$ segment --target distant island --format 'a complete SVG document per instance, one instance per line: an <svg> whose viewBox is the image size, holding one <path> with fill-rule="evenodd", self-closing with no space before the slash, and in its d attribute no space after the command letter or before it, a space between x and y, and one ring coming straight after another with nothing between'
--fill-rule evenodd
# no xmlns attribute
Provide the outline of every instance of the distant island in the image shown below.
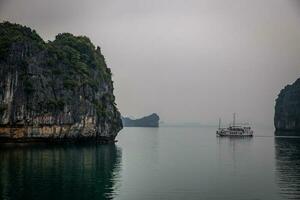
<svg viewBox="0 0 300 200"><path fill-rule="evenodd" d="M274 123L276 130L275 134L278 135L299 135L300 137L300 77L299 79L295 81L292 85L288 85L283 89L281 91L276 100L275 111Z"/></svg>
<svg viewBox="0 0 300 200"><path fill-rule="evenodd" d="M112 73L106 64L105 59L101 52L100 47L95 47L86 36L75 36L69 33L58 34L53 41L46 42L33 30L21 25L5 22L0 24L0 141L22 142L29 141L60 141L91 140L105 142L113 142L117 134L122 128L121 116L116 106L113 91Z"/></svg>
<svg viewBox="0 0 300 200"><path fill-rule="evenodd" d="M143 117L139 119L131 119L127 117L122 117L123 126L126 127L159 127L159 116L155 113L152 114L148 116Z"/></svg>

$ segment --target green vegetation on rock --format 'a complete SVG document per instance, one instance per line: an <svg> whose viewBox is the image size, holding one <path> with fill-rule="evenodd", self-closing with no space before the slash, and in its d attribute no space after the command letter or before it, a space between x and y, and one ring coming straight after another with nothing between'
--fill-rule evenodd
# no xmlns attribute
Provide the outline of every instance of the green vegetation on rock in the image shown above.
<svg viewBox="0 0 300 200"><path fill-rule="evenodd" d="M42 48L44 44L43 40L40 37L35 31L30 29L30 28L16 24L14 24L7 22L3 22L5 23L0 23L0 59L7 59L11 45L12 44L19 44L34 43L38 48Z"/></svg>

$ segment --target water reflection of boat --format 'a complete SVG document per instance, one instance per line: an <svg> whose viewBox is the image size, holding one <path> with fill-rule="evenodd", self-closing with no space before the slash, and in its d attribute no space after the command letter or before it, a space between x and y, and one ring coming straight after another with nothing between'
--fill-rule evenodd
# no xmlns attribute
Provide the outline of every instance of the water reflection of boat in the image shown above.
<svg viewBox="0 0 300 200"><path fill-rule="evenodd" d="M53 199L65 199L82 200L87 199L91 200L96 199L114 199L117 190L120 171L121 153L121 149L114 145L84 144L68 145L64 146L60 145L23 145L19 146L14 145L5 147L1 146L0 151L0 199L29 199L33 200L38 199L48 200Z"/></svg>
<svg viewBox="0 0 300 200"><path fill-rule="evenodd" d="M300 199L300 138L275 138L275 146L276 168L276 180L279 187L281 196L285 199Z"/></svg>

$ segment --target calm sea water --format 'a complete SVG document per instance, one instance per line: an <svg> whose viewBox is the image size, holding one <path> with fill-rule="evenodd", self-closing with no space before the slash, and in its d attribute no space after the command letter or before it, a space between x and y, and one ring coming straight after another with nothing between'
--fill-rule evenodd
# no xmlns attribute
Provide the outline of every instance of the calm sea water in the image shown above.
<svg viewBox="0 0 300 200"><path fill-rule="evenodd" d="M273 199L300 199L300 138L273 138L273 129L256 129L256 137L250 138L216 138L215 133L215 128L203 127L162 127L160 128L126 128L121 131L116 145L79 144L57 145L1 145L0 152L0 199L7 200L21 199L26 200L45 200L56 199L70 200L117 199L121 200L162 199L197 199L244 200Z"/></svg>

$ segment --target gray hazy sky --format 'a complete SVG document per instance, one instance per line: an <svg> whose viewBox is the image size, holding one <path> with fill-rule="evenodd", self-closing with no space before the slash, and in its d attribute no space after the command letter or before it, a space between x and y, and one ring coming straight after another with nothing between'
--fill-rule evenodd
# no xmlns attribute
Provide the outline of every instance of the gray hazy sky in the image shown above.
<svg viewBox="0 0 300 200"><path fill-rule="evenodd" d="M300 5L299 0L139 0L0 0L0 21L6 20L29 26L34 29L46 40L52 40L56 34L63 32L70 32L76 35L85 35L91 38L94 44L100 46L109 66L112 70L117 103L122 114L137 117L154 112L158 113L164 122L194 122L209 123L216 122L219 116L230 121L233 112L238 112L240 120L246 120L253 123L260 124L272 125L275 99L281 88L300 77Z"/></svg>

